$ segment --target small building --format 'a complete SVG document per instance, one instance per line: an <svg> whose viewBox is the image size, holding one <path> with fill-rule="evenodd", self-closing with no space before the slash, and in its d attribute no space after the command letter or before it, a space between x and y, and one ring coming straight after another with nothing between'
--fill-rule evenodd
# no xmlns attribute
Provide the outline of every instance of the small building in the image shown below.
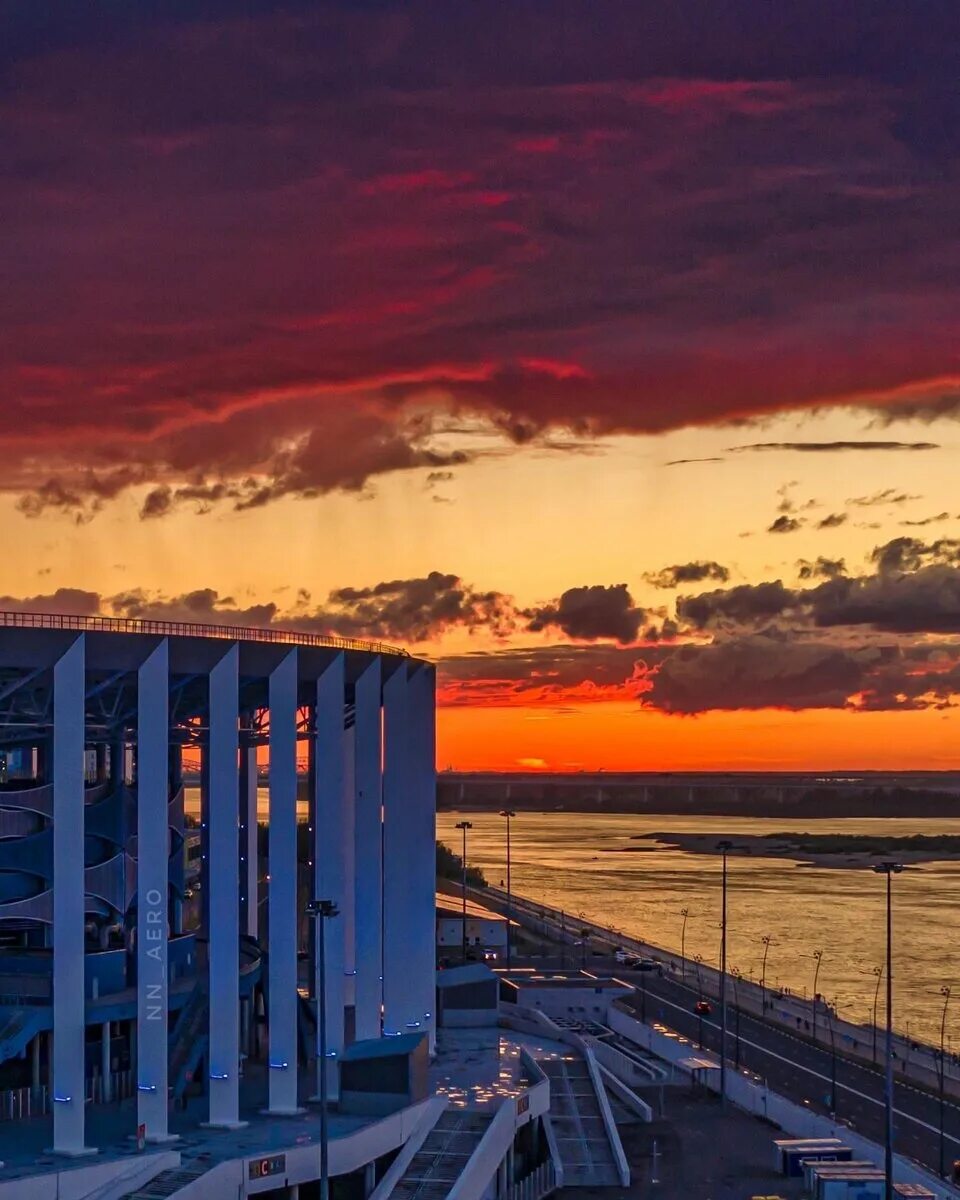
<svg viewBox="0 0 960 1200"><path fill-rule="evenodd" d="M602 1021L606 1018L608 1007L613 1000L632 994L636 990L631 984L613 977L602 977L586 971L546 972L517 970L501 976L501 1000L530 1008L540 1009L549 1017L559 1016Z"/></svg>
<svg viewBox="0 0 960 1200"><path fill-rule="evenodd" d="M466 938L468 958L477 961L498 961L505 957L507 938L507 918L469 899L466 904ZM437 913L437 949L440 960L448 959L458 963L462 950L464 935L464 911L462 901L456 897L439 893L436 897Z"/></svg>
<svg viewBox="0 0 960 1200"><path fill-rule="evenodd" d="M440 971L437 978L437 991L438 1023L440 1027L488 1026L497 1024L500 980L485 963L469 963L465 965Z"/></svg>

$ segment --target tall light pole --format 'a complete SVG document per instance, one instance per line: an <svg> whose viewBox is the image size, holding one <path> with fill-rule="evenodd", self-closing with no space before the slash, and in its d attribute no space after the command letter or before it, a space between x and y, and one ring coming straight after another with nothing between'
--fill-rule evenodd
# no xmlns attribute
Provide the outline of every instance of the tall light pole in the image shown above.
<svg viewBox="0 0 960 1200"><path fill-rule="evenodd" d="M506 880L507 902L506 947L506 965L509 972L511 966L511 931L512 909L511 866L511 820L516 814L513 810L505 809L500 811L499 815L505 819L506 825Z"/></svg>
<svg viewBox="0 0 960 1200"><path fill-rule="evenodd" d="M872 1060L875 1065L877 1057L877 1012L879 993L880 987L884 972L884 968L882 964L873 968L873 972L877 979L873 1004L873 1010L872 1023L873 1027L872 1036Z"/></svg>
<svg viewBox="0 0 960 1200"><path fill-rule="evenodd" d="M685 952L685 932L687 920L689 912L688 907L681 908L682 921L681 936L681 976L682 982L685 982L686 959Z"/></svg>
<svg viewBox="0 0 960 1200"><path fill-rule="evenodd" d="M461 881L462 899L462 960L465 965L467 958L467 831L473 827L471 822L464 820L456 823L456 828L462 831Z"/></svg>
<svg viewBox="0 0 960 1200"><path fill-rule="evenodd" d="M731 969L734 991L735 1019L735 1066L739 1071L740 1063L740 1013L739 990L739 981L741 977L741 972L739 968L733 967Z"/></svg>
<svg viewBox="0 0 960 1200"><path fill-rule="evenodd" d="M699 1000L703 1001L703 992L701 968L702 956L698 954L695 957L695 962L698 985ZM703 1050L703 1017L701 1004L697 1003L698 1027L698 1048Z"/></svg>
<svg viewBox="0 0 960 1200"><path fill-rule="evenodd" d="M817 1039L817 1029L818 979L823 953L822 949L814 949L813 956L816 961L816 965L813 984L813 1014L812 1035L815 1043Z"/></svg>
<svg viewBox="0 0 960 1200"><path fill-rule="evenodd" d="M761 969L760 987L761 991L761 1017L765 1017L766 1002L765 999L765 975L768 951L771 943L771 939L770 935L765 935L761 938L764 948Z"/></svg>
<svg viewBox="0 0 960 1200"><path fill-rule="evenodd" d="M944 998L941 1023L939 1065L939 1172L942 1178L945 1174L945 1137L944 1133L945 1079L945 1031L947 1012L951 991L950 986L942 985L940 991Z"/></svg>
<svg viewBox="0 0 960 1200"><path fill-rule="evenodd" d="M830 1036L831 1052L831 1091L830 1108L831 1116L835 1119L837 1112L837 1064L833 1017L827 1004L826 1007L826 1014Z"/></svg>
<svg viewBox="0 0 960 1200"><path fill-rule="evenodd" d="M720 991L721 1023L720 1048L720 1082L721 1104L726 1105L726 1045L727 1023L726 979L727 925L727 856L733 845L728 839L717 843L717 849L722 853L722 897L721 934Z"/></svg>
<svg viewBox="0 0 960 1200"><path fill-rule="evenodd" d="M317 987L318 1065L320 1108L320 1200L329 1200L328 1129L327 1109L328 1103L326 983L325 920L338 916L339 912L336 903L330 900L312 900L306 906L306 912L314 922L317 953L318 975Z"/></svg>
<svg viewBox="0 0 960 1200"><path fill-rule="evenodd" d="M892 931L892 876L902 871L903 864L892 860L887 860L874 866L875 872L886 875L886 1012L885 1065L885 1168L886 1200L894 1200L893 1179L894 1104L893 1089L893 1036L892 1013L893 1006Z"/></svg>

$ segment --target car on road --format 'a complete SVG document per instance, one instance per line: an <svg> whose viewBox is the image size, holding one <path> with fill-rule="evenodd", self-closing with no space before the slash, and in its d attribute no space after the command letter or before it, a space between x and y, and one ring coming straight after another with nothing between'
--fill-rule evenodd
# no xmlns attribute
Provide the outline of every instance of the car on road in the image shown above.
<svg viewBox="0 0 960 1200"><path fill-rule="evenodd" d="M623 965L627 964L634 956L624 949L622 948L618 948L614 955L616 963Z"/></svg>
<svg viewBox="0 0 960 1200"><path fill-rule="evenodd" d="M694 1006L694 1011L701 1016L709 1016L712 1012L712 1008L709 1002L704 999L699 999Z"/></svg>

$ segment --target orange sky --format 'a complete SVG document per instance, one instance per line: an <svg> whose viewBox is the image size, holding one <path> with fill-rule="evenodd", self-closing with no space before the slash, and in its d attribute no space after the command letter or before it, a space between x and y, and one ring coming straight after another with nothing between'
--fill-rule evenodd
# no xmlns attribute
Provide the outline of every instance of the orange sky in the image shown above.
<svg viewBox="0 0 960 1200"><path fill-rule="evenodd" d="M441 677L438 764L465 768L960 767L960 507L957 500L960 314L954 132L958 126L954 37L941 33L943 5L908 23L897 4L874 4L868 41L851 5L812 22L799 6L742 0L743 20L712 4L692 23L682 5L656 5L655 33L641 6L602 1L551 5L319 5L302 0L238 7L219 0L211 6L125 6L131 19L75 22L64 4L10 26L9 82L0 111L0 224L5 247L0 323L0 608L280 627L381 639L437 660Z"/></svg>

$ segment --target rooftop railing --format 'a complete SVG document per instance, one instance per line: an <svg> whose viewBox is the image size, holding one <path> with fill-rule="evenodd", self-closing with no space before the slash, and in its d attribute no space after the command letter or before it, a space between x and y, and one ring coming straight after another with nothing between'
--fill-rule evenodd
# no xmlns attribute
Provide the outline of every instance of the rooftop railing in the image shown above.
<svg viewBox="0 0 960 1200"><path fill-rule="evenodd" d="M348 650L408 657L409 651L378 641L368 641L347 637L274 629L267 629L237 625L178 622L141 619L24 612L0 612L0 627L73 631L119 633L163 636L212 638Z"/></svg>

